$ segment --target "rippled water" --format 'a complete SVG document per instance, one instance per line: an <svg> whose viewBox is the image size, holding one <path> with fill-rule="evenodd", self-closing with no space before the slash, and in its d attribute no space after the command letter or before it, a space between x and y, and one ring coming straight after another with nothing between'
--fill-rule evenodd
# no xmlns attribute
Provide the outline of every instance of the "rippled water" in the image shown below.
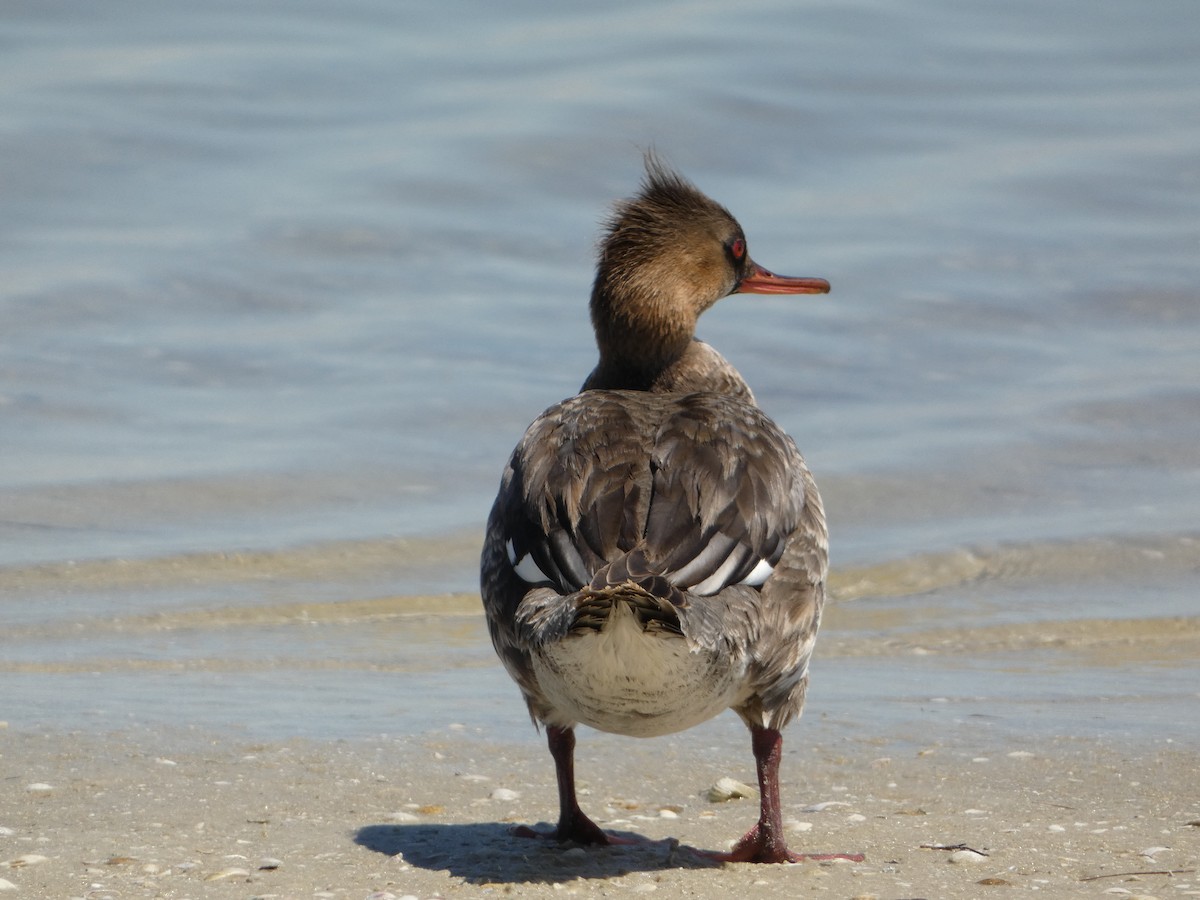
<svg viewBox="0 0 1200 900"><path fill-rule="evenodd" d="M609 202L634 190L643 147L653 145L741 218L758 261L778 271L830 278L830 298L731 298L706 315L700 331L742 370L765 408L797 438L824 491L843 598L826 629L827 673L814 682L811 707L910 721L978 703L1029 727L1053 728L1067 706L1072 730L1155 732L1194 704L1200 475L1200 128L1200 12L1193 3L898 3L612 4L588 11L554 4L233 3L10 3L0 33L0 638L0 717L17 724L177 719L293 733L351 734L419 727L432 713L524 728L518 702L493 661L470 596L432 604L388 598L472 593L478 537L505 455L533 414L576 389L594 358L585 306L597 224ZM915 629L948 645L897 645L867 665L853 643ZM1020 624L1033 628L979 656L952 649ZM881 610L891 616L876 634L858 634Z"/></svg>

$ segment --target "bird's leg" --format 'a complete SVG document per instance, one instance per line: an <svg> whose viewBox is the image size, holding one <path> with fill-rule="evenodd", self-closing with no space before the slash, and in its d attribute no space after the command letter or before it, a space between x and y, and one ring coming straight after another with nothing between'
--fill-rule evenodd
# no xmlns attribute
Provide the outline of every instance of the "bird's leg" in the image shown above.
<svg viewBox="0 0 1200 900"><path fill-rule="evenodd" d="M608 844L610 839L579 808L575 790L574 765L575 736L573 728L560 728L549 725L547 732L549 748L555 763L559 797L560 814L554 837L561 841L569 840L585 844Z"/></svg>
<svg viewBox="0 0 1200 900"><path fill-rule="evenodd" d="M863 861L863 854L797 854L787 848L783 830L779 790L779 768L782 751L782 735L777 729L752 726L751 731L753 752L755 756L760 797L760 817L758 823L726 854L712 854L717 860L728 862L748 862L769 863L798 862L808 859L845 859L853 861Z"/></svg>
<svg viewBox="0 0 1200 900"><path fill-rule="evenodd" d="M787 849L783 831L778 779L779 767L782 750L782 736L778 730L754 726L751 730L753 752L755 757L760 798L760 819L735 846L728 855L720 855L725 861L744 862L781 862L798 861L798 856Z"/></svg>
<svg viewBox="0 0 1200 900"><path fill-rule="evenodd" d="M559 821L555 830L549 834L542 834L525 827L518 828L515 833L524 837L546 837L583 844L609 844L614 842L614 838L606 834L581 811L576 798L574 776L574 756L575 738L573 728L567 727L547 726L548 745L556 767L560 809Z"/></svg>

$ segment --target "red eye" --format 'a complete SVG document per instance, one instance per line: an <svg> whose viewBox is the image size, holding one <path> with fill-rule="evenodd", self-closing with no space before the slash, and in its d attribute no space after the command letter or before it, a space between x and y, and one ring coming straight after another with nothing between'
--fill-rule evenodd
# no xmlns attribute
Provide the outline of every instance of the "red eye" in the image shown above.
<svg viewBox="0 0 1200 900"><path fill-rule="evenodd" d="M740 260L745 256L746 250L746 245L744 239L738 238L734 240L730 246L731 253L736 260Z"/></svg>

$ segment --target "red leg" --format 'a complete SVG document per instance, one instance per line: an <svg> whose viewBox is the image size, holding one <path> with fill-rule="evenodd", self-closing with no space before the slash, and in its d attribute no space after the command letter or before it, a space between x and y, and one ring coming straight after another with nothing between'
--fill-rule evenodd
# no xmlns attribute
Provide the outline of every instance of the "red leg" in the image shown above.
<svg viewBox="0 0 1200 900"><path fill-rule="evenodd" d="M751 727L752 747L756 761L761 806L759 822L726 854L713 854L720 861L769 863L798 862L807 859L843 859L861 862L864 858L862 854L797 854L787 848L783 830L779 790L779 767L782 751L782 736L778 730L759 727Z"/></svg>
<svg viewBox="0 0 1200 900"><path fill-rule="evenodd" d="M578 804L575 791L573 757L575 742L574 729L547 726L548 745L556 767L560 809L559 820L556 829L551 834L541 834L525 827L518 828L515 833L524 837L547 837L563 841L572 841L582 844L609 844L614 842L613 838L605 833L583 813Z"/></svg>

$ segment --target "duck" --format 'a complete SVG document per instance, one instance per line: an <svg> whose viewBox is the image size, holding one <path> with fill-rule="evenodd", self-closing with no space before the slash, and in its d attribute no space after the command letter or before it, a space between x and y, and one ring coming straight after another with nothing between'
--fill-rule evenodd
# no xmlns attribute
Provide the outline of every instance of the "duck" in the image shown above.
<svg viewBox="0 0 1200 900"><path fill-rule="evenodd" d="M648 152L639 193L615 205L600 243L590 311L599 357L578 394L548 408L530 424L509 458L487 524L481 559L481 593L491 640L537 726L544 727L557 778L560 816L552 832L520 828L516 833L593 846L627 841L602 830L581 809L575 788L574 755L577 725L630 737L653 737L685 731L731 708L749 728L759 790L759 821L726 852L708 854L723 862L783 863L830 856L790 851L783 831L779 783L783 728L802 714L826 589L829 532L818 487L796 444L758 405L749 384L716 349L696 337L697 320L712 305L731 294L826 294L831 286L824 278L779 276L752 261L743 229L728 209L711 199L656 155Z"/></svg>

